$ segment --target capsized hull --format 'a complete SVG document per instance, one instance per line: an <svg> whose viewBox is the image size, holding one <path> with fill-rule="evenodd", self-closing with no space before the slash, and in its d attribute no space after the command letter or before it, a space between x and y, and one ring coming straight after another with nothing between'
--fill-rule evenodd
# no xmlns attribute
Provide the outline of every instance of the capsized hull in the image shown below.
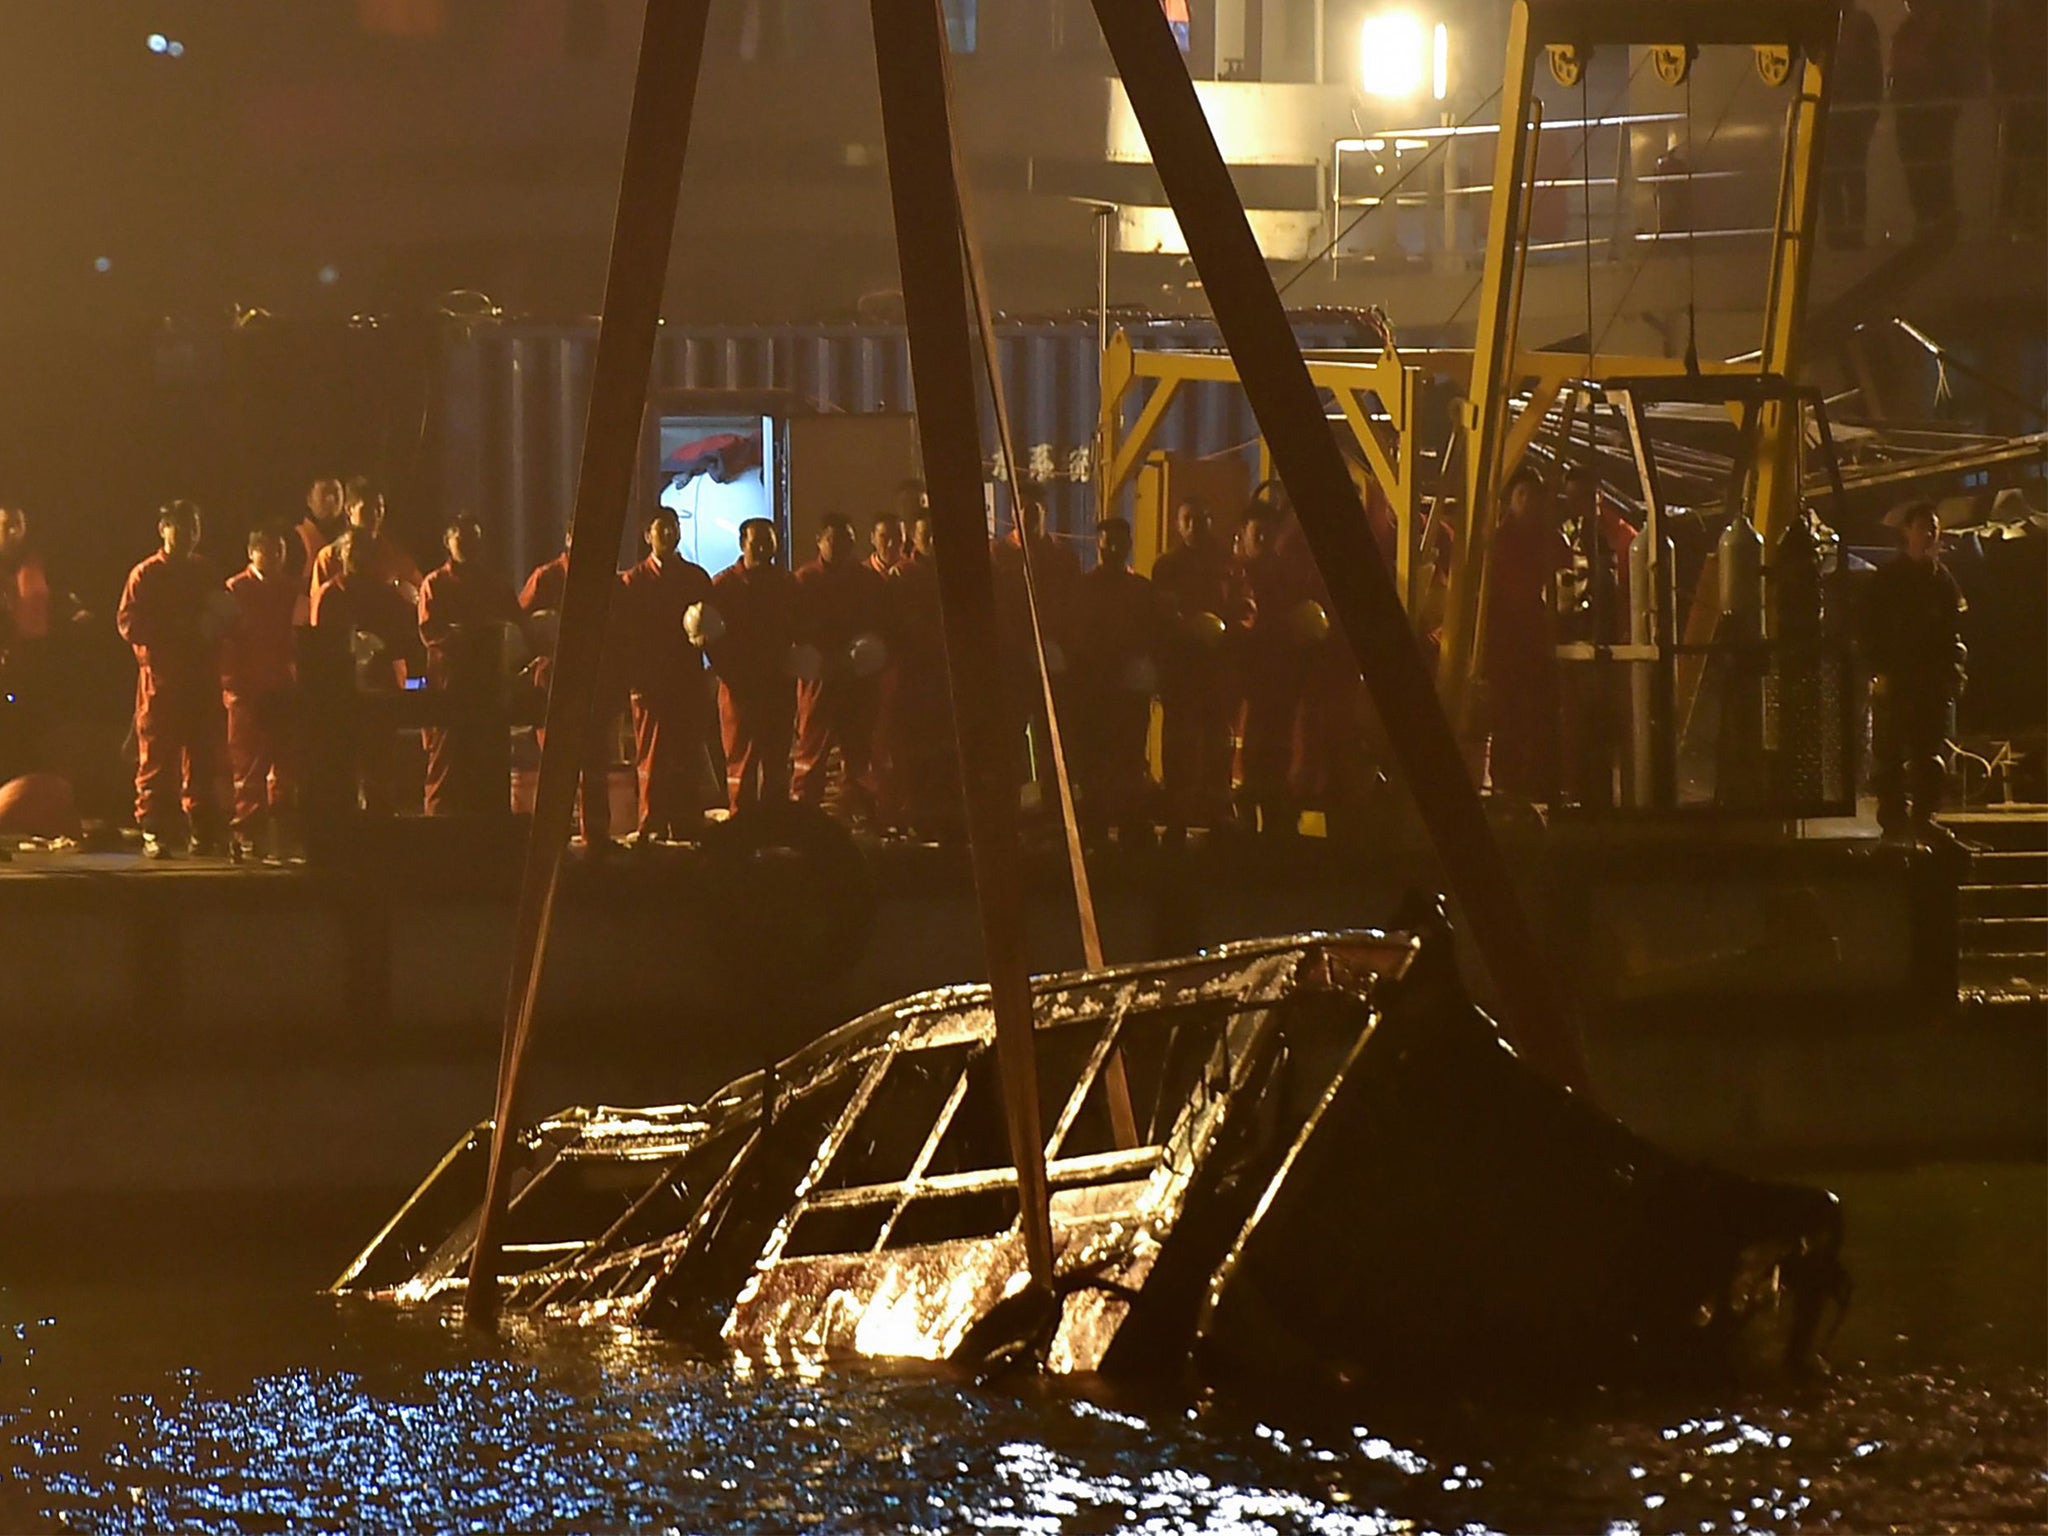
<svg viewBox="0 0 2048 1536"><path fill-rule="evenodd" d="M698 1106L567 1111L530 1131L520 1147L505 1244L508 1308L567 1318L638 1321L676 1330L753 1367L811 1369L848 1361L974 1361L1023 1349L1056 1371L1144 1374L1311 1371L1341 1381L1446 1363L1524 1363L1474 1346L1570 1319L1571 1361L1604 1376L1707 1353L1774 1296L1777 1279L1840 1241L1832 1197L1730 1178L1676 1162L1533 1074L1510 1054L1443 964L1449 938L1365 931L1247 942L1172 961L1044 978L1033 984L1058 1280L1045 1306L1017 1311L1030 1298L985 988L925 993L860 1018ZM481 1128L456 1148L336 1286L414 1303L460 1298L481 1187Z"/></svg>

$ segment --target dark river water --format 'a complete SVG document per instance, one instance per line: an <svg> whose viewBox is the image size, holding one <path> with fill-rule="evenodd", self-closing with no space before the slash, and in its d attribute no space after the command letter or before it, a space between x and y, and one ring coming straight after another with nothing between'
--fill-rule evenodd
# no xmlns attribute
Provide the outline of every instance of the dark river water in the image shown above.
<svg viewBox="0 0 2048 1536"><path fill-rule="evenodd" d="M2048 1527L2048 1173L2035 1165L1951 1167L1830 1179L1848 1208L1857 1295L1826 1379L1502 1405L1445 1388L1440 1400L1364 1411L1335 1404L1132 1398L1047 1384L981 1388L919 1375L746 1379L646 1334L527 1329L481 1346L443 1320L320 1299L301 1278L254 1269L151 1277L143 1261L109 1255L106 1280L16 1281L0 1293L0 1530L391 1531L579 1530L1484 1531L2038 1530Z"/></svg>

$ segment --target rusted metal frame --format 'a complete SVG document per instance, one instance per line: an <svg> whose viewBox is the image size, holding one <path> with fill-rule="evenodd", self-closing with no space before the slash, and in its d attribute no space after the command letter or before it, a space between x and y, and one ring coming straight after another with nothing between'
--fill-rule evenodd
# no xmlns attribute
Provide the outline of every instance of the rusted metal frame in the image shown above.
<svg viewBox="0 0 2048 1536"><path fill-rule="evenodd" d="M400 1207L384 1224L338 1278L327 1289L330 1294L344 1291L364 1269L372 1257L415 1208L426 1193L487 1130L485 1124L474 1127L454 1143Z"/></svg>
<svg viewBox="0 0 2048 1536"><path fill-rule="evenodd" d="M1011 763L1004 673L995 630L993 573L982 510L982 469L961 240L944 73L945 38L937 0L871 0L875 53L922 456L932 515L939 590L968 828L1011 1147L1018 1171L1025 1243L1032 1279L1049 1288L1054 1266L1034 1060L1033 1013L1017 852L1018 785Z"/></svg>
<svg viewBox="0 0 2048 1536"><path fill-rule="evenodd" d="M667 1166L612 1224L586 1245L586 1262L598 1262L619 1234L657 1197L674 1188L683 1163L701 1149L701 1144L666 1159ZM747 1136L706 1193L682 1234L673 1234L672 1239L679 1237L684 1247L702 1226L713 1201L731 1182L737 1169L748 1160L759 1143L760 1130L758 1124ZM537 1306L546 1306L554 1299L552 1291L561 1287L559 1283L535 1301Z"/></svg>
<svg viewBox="0 0 2048 1536"><path fill-rule="evenodd" d="M456 1273L473 1260L478 1232L483 1221L480 1207L458 1226L428 1260L421 1264L415 1272L415 1282L422 1281L436 1286L454 1279ZM510 1189L503 1210L510 1211L543 1181L561 1159L563 1147L543 1145L536 1150L538 1160L516 1189Z"/></svg>
<svg viewBox="0 0 2048 1536"><path fill-rule="evenodd" d="M950 130L953 96L949 48L941 53L954 184L969 292L997 425L999 449L1011 489L1030 624L1034 666L1038 675L1084 961L1090 971L1104 970L1105 960L1052 675L1047 660L1035 555L1022 527L1021 475L991 309L990 292L974 219L970 181L958 141ZM1106 1084L1113 1131L1121 1147L1135 1145L1136 1137L1123 1062L1120 1057L1112 1059Z"/></svg>
<svg viewBox="0 0 2048 1536"><path fill-rule="evenodd" d="M1242 1259L1247 1243L1290 1178L1301 1155L1320 1130L1323 1121L1380 1023L1380 1011L1375 1007L1369 1024L1345 1055L1309 1114L1304 1118L1254 1206L1214 1272L1212 1280L1205 1289L1194 1330L1195 1339L1205 1339L1217 1307Z"/></svg>
<svg viewBox="0 0 2048 1536"><path fill-rule="evenodd" d="M1163 12L1150 0L1094 0L1094 7L1256 416L1326 583L1336 619L1363 673L1477 946L1493 976L1509 1038L1547 1076L1578 1089L1587 1082L1580 1045L1525 917L1392 578L1377 552L1351 479Z"/></svg>
<svg viewBox="0 0 2048 1536"><path fill-rule="evenodd" d="M808 1210L844 1209L878 1205L894 1200L936 1194L977 1193L1016 1187L1016 1170L1004 1167L934 1175L921 1180L911 1189L907 1180L829 1191L808 1203ZM1103 1175L1148 1170L1158 1159L1158 1147L1141 1147L1060 1160L1050 1168L1049 1176L1062 1185L1093 1181Z"/></svg>
<svg viewBox="0 0 2048 1536"><path fill-rule="evenodd" d="M910 1046L907 1037L898 1036L868 1069L866 1075L850 1097L848 1103L825 1133L810 1167L798 1184L797 1203L800 1207L807 1199L814 1180L823 1176L849 1137L853 1128L871 1100L894 1060Z"/></svg>
<svg viewBox="0 0 2048 1536"><path fill-rule="evenodd" d="M968 1090L972 1068L982 1052L973 1050L966 1059L924 1142L903 1179L891 1186L873 1186L869 1188L895 1188L897 1197L870 1251L879 1251L887 1246L888 1240L907 1205L919 1192L932 1159L951 1126ZM993 1050L991 1044L981 1050Z"/></svg>
<svg viewBox="0 0 2048 1536"><path fill-rule="evenodd" d="M615 562L632 493L645 401L704 43L710 0L648 0L624 154L605 297L596 351L543 750L516 920L485 1194L472 1259L465 1315L484 1325L495 1315L499 1218L503 1207L504 1147L517 1128L521 1069L536 1010L550 924L586 741L591 733Z"/></svg>
<svg viewBox="0 0 2048 1536"><path fill-rule="evenodd" d="M1119 1079L1117 1087L1122 1093L1124 1113L1130 1118L1130 1135L1126 1141L1119 1132L1119 1147L1135 1147L1139 1143L1120 1046L1120 1038L1124 1021L1128 1017L1135 987L1127 983L1119 991L1106 1028L1101 1031L1088 1059L1084 1064L1047 1140L1047 1158L1053 1159L1061 1142L1073 1125L1098 1074L1102 1072L1106 1062L1114 1062Z"/></svg>

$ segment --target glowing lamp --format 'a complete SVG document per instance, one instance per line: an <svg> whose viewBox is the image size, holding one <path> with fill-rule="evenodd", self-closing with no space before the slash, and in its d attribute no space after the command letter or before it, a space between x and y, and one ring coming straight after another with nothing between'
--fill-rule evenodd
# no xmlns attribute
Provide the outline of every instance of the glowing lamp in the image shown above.
<svg viewBox="0 0 2048 1536"><path fill-rule="evenodd" d="M1382 12L1367 17L1361 25L1361 89L1368 95L1393 99L1410 99L1422 93L1430 78L1430 43L1428 31L1415 15L1403 12Z"/></svg>

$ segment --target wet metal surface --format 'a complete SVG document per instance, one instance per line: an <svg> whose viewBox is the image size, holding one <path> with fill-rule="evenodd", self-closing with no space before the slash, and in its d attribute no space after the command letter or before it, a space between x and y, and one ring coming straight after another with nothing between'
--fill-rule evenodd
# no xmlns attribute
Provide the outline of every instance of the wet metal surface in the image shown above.
<svg viewBox="0 0 2048 1536"><path fill-rule="evenodd" d="M2048 1521L2048 1174L2038 1164L1831 1177L1849 1205L1858 1301L1834 1351L1839 1374L1821 1385L1734 1386L1506 1406L1440 1401L1361 1410L1325 1404L1092 1397L1070 1385L980 1389L920 1374L737 1375L631 1330L525 1327L486 1348L429 1315L314 1296L320 1260L264 1278L245 1267L158 1282L146 1261L95 1284L9 1278L0 1307L0 1530L374 1531L557 1530L1454 1531L2033 1530Z"/></svg>

